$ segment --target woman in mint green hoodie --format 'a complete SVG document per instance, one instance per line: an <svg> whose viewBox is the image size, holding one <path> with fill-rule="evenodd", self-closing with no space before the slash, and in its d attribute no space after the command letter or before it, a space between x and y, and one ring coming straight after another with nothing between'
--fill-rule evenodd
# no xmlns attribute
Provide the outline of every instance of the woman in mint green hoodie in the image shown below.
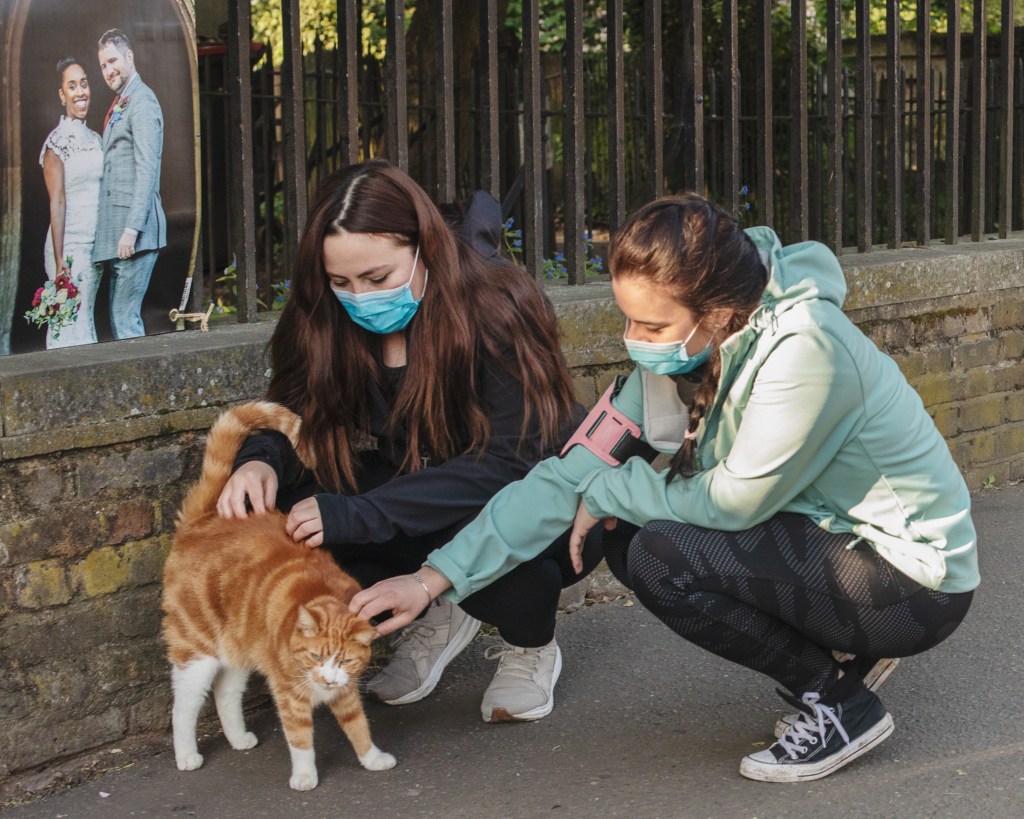
<svg viewBox="0 0 1024 819"><path fill-rule="evenodd" d="M847 290L840 266L829 249L813 241L784 248L769 228L741 230L731 215L693 194L654 201L633 214L613 240L609 259L615 297L627 320L624 342L638 369L602 403L603 421L592 413L561 457L543 461L524 479L500 492L454 540L432 554L417 574L393 578L357 594L352 609L368 618L391 609L392 617L377 627L383 635L403 625L435 595L458 601L526 559L570 522L575 526L570 548L577 558L585 534L601 522L640 527L626 548L608 550L608 564L650 610L684 639L777 680L800 713L779 722L777 743L742 760L740 774L763 781L808 781L826 776L886 739L893 721L874 691L901 657L928 650L950 635L964 618L979 580L969 494L943 439L897 366L854 326L840 309ZM652 449L672 456L662 471L610 444L631 429ZM688 407L679 397L687 381L698 384ZM610 442L600 433L617 423Z"/></svg>

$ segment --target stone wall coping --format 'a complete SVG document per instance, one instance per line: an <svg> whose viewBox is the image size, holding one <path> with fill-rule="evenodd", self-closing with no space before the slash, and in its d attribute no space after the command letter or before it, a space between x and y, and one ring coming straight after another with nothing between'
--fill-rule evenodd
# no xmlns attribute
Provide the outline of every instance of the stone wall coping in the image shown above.
<svg viewBox="0 0 1024 819"><path fill-rule="evenodd" d="M0 460L10 460L82 448L123 443L182 431L208 428L220 407L264 395L270 375L265 350L277 315L269 315L252 324L216 323L208 334L192 330L54 351L43 351L0 358ZM925 309L966 305L975 293L1024 288L1024 234L1009 239L844 254L840 258L850 288L845 309L858 320L895 316ZM572 287L556 282L546 289L560 318L566 356L571 367L603 366L627 361L622 343L623 319L614 302L608 280Z"/></svg>

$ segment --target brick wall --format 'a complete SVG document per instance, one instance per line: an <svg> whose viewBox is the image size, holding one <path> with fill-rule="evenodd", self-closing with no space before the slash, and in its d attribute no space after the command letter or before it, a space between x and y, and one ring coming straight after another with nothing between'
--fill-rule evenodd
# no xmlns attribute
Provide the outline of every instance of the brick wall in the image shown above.
<svg viewBox="0 0 1024 819"><path fill-rule="evenodd" d="M209 334L187 333L0 359L0 641L0 787L15 788L33 772L88 750L146 734L163 736L169 724L169 684L159 633L159 579L180 498L199 470L203 434L221 406L262 395L268 376L264 354L269 324L221 327ZM847 306L851 318L901 365L946 438L972 490L992 478L996 483L1024 478L1024 241L881 252L843 258L851 291ZM580 398L591 404L616 374L629 371L621 341L623 322L606 283L550 291L561 318L564 345Z"/></svg>

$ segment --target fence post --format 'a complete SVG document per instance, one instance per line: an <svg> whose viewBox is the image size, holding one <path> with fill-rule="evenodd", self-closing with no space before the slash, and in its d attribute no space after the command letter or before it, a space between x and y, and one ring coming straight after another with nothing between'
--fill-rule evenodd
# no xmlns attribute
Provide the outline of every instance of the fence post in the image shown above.
<svg viewBox="0 0 1024 819"><path fill-rule="evenodd" d="M987 74L987 27L986 0L974 0L974 21L972 59L972 99L971 110L972 129L972 210L971 217L973 241L981 241L985 228L986 157Z"/></svg>
<svg viewBox="0 0 1024 819"><path fill-rule="evenodd" d="M961 7L960 0L948 0L947 35L947 121L946 178L947 209L946 243L953 244L958 243L960 228L960 216L959 203L961 192L961 148L960 144L961 122L961 32L960 19Z"/></svg>
<svg viewBox="0 0 1024 819"><path fill-rule="evenodd" d="M793 55L790 103L790 116L791 130L789 143L790 157L790 188L792 215L791 226L792 240L803 241L809 237L809 191L808 178L809 146L808 131L809 127L807 73L806 0L791 0L792 41Z"/></svg>
<svg viewBox="0 0 1024 819"><path fill-rule="evenodd" d="M1014 0L1002 0L1000 54L1003 76L1001 91L1002 127L998 201L999 238L1007 238L1012 227L1013 189L1014 95Z"/></svg>
<svg viewBox="0 0 1024 819"><path fill-rule="evenodd" d="M283 37L284 41L282 99L283 149L283 182L285 202L285 251L286 267L295 260L299 238L305 225L307 200L306 183L306 147L304 103L304 77L299 0L282 0Z"/></svg>
<svg viewBox="0 0 1024 819"><path fill-rule="evenodd" d="M336 7L336 14L338 50L338 83L340 91L338 103L341 110L342 126L339 136L341 162L344 164L353 164L359 161L358 110L358 61L361 50L360 26L358 22L356 4L350 0L338 0Z"/></svg>
<svg viewBox="0 0 1024 819"><path fill-rule="evenodd" d="M855 151L856 181L857 249L862 253L871 249L873 238L873 207L872 120L873 111L872 96L873 77L870 59L870 0L856 0L856 97L855 102L856 134Z"/></svg>
<svg viewBox="0 0 1024 819"><path fill-rule="evenodd" d="M609 216L611 233L615 231L625 220L625 128L623 0L609 0L607 17L608 23L608 110L610 199Z"/></svg>
<svg viewBox="0 0 1024 819"><path fill-rule="evenodd" d="M664 107L662 53L662 0L647 0L644 5L645 59L648 105L646 129L647 144L646 159L650 175L649 190L651 199L662 195L664 191Z"/></svg>
<svg viewBox="0 0 1024 819"><path fill-rule="evenodd" d="M886 60L888 80L888 92L886 102L886 114L888 137L888 154L889 218L890 230L888 246L893 249L901 246L903 235L903 91L900 39L899 0L887 0L886 17Z"/></svg>
<svg viewBox="0 0 1024 819"><path fill-rule="evenodd" d="M773 0L759 0L757 10L757 75L756 79L757 99L757 130L758 134L757 163L757 181L759 222L766 225L773 225L775 221L774 192L773 86L773 74L771 13Z"/></svg>
<svg viewBox="0 0 1024 819"><path fill-rule="evenodd" d="M389 159L404 171L409 171L408 138L407 68L405 28L405 0L385 0L386 22L385 92L387 109L386 148Z"/></svg>
<svg viewBox="0 0 1024 819"><path fill-rule="evenodd" d="M435 36L437 69L435 73L435 89L437 158L437 201L447 203L453 202L455 198L455 125L454 102L453 27L452 0L436 0Z"/></svg>
<svg viewBox="0 0 1024 819"><path fill-rule="evenodd" d="M826 183L825 241L837 256L842 252L843 200L843 125L842 68L841 53L842 45L841 24L842 10L840 0L828 0L826 13L827 59L826 69L827 95L827 117L826 136L827 140Z"/></svg>
<svg viewBox="0 0 1024 819"><path fill-rule="evenodd" d="M253 161L251 93L250 28L250 10L248 0L230 0L229 5L228 68L228 83L231 117L231 142L232 170L231 185L233 204L231 211L232 232L235 243L237 294L237 318L239 322L255 322L257 312L256 289L254 166Z"/></svg>
<svg viewBox="0 0 1024 819"><path fill-rule="evenodd" d="M585 278L585 256L583 238L586 205L584 187L585 174L584 161L584 138L585 134L583 64L583 0L568 0L566 17L566 37L563 62L564 80L563 128L564 224L563 246L567 265L568 284L581 284Z"/></svg>
<svg viewBox="0 0 1024 819"><path fill-rule="evenodd" d="M539 13L538 0L523 0L522 11L524 137L523 152L525 176L524 187L524 265L533 275L539 276L543 266L544 232L545 228L543 186L544 162L541 111L541 64L539 40Z"/></svg>
<svg viewBox="0 0 1024 819"><path fill-rule="evenodd" d="M918 231L918 244L927 245L931 238L932 200L933 189L932 165L933 161L932 136L931 27L931 0L918 0L917 31L917 82L918 138L917 162L920 181L917 189L919 198L920 216Z"/></svg>
<svg viewBox="0 0 1024 819"><path fill-rule="evenodd" d="M684 162L684 183L686 187L701 195L705 194L703 63L703 49L702 0L681 3L680 11L684 33L684 40L682 48L684 56L684 91L685 109L683 113L684 154L689 153L689 162Z"/></svg>

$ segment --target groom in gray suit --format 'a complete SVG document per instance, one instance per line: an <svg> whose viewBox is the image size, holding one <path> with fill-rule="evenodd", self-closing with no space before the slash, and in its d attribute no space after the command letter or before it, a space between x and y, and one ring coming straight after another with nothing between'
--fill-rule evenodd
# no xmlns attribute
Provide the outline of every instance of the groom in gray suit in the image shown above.
<svg viewBox="0 0 1024 819"><path fill-rule="evenodd" d="M124 339L145 335L141 307L160 249L166 245L166 220L159 193L163 135L162 110L156 97L136 71L131 43L121 30L111 29L100 38L98 56L102 75L115 96L106 117L102 137L104 160L93 260L101 274L105 268L110 276L110 319L115 338Z"/></svg>

